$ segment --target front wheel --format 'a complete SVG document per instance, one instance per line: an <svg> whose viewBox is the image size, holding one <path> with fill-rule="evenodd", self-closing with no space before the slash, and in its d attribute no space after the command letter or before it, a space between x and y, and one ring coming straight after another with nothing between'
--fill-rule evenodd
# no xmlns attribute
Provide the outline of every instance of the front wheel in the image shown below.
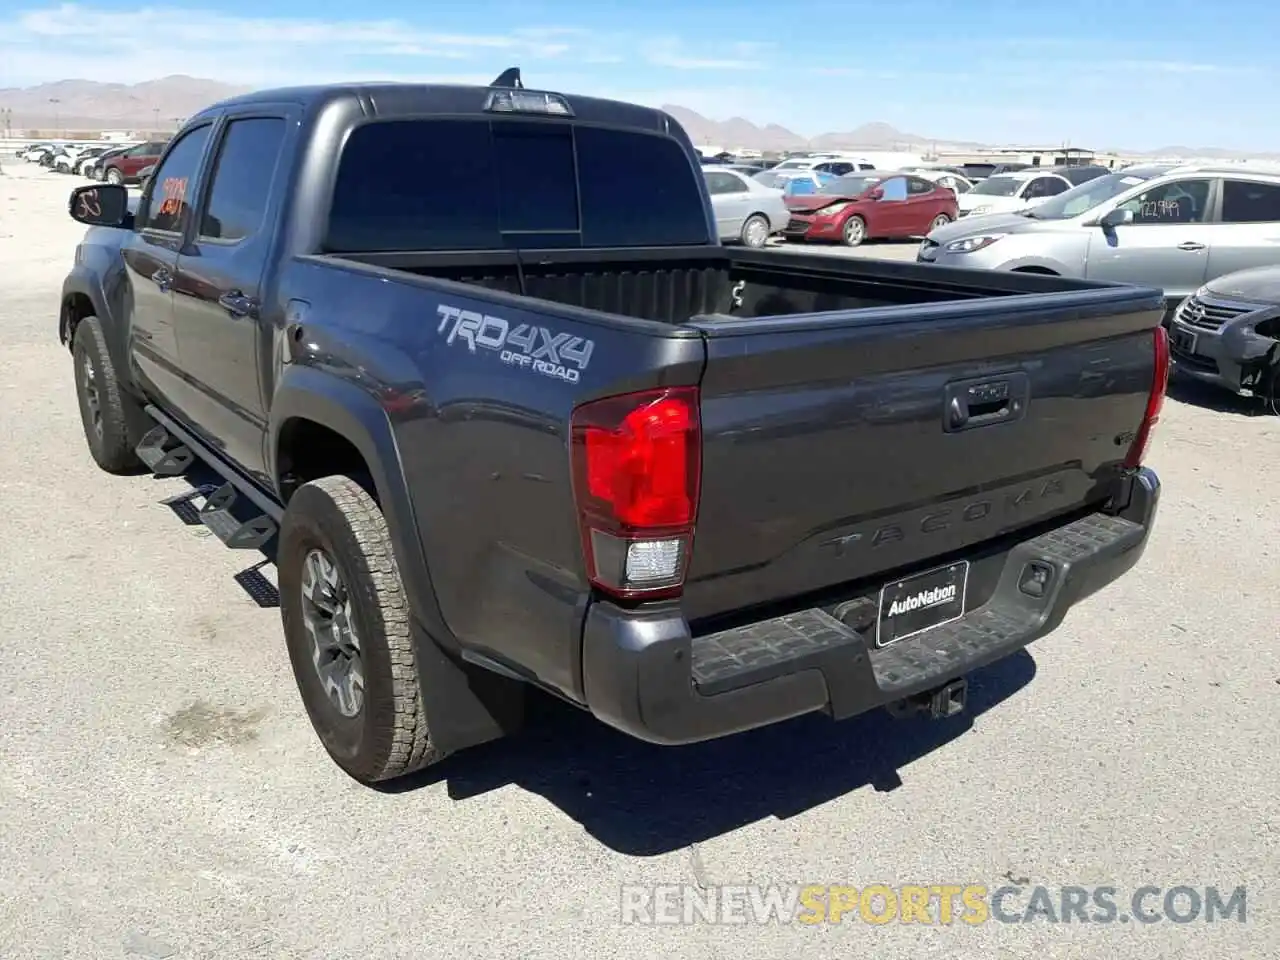
<svg viewBox="0 0 1280 960"><path fill-rule="evenodd" d="M106 172L105 178L106 182L115 185L119 185L123 184L124 179L123 175L119 169L115 167L111 167Z"/></svg>
<svg viewBox="0 0 1280 960"><path fill-rule="evenodd" d="M277 562L282 623L295 680L311 724L332 759L349 775L366 784L392 779L427 766L439 759L427 727L410 627L408 605L383 514L366 488L348 476L329 476L302 485L290 499L281 524Z"/></svg>
<svg viewBox="0 0 1280 960"><path fill-rule="evenodd" d="M84 432L91 455L100 468L109 473L124 474L132 472L142 465L134 450L141 438L130 425L143 419L139 404L122 389L108 351L104 334L97 318L90 316L82 319L75 328L72 350L77 394Z"/></svg>
<svg viewBox="0 0 1280 960"><path fill-rule="evenodd" d="M842 241L846 247L859 247L866 239L866 222L860 217L855 215L848 218L842 232Z"/></svg>

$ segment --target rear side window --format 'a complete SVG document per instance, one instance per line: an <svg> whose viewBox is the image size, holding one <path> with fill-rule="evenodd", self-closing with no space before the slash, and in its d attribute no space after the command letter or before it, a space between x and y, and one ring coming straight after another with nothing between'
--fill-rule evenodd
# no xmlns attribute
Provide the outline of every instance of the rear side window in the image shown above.
<svg viewBox="0 0 1280 960"><path fill-rule="evenodd" d="M699 182L704 173L692 166L678 142L664 136L548 121L470 119L375 121L354 129L343 151L334 189L326 248L334 252L643 246L706 244L709 239Z"/></svg>
<svg viewBox="0 0 1280 960"><path fill-rule="evenodd" d="M1280 185L1260 182L1232 180L1226 180L1223 184L1223 192L1221 222L1228 223L1280 222Z"/></svg>
<svg viewBox="0 0 1280 960"><path fill-rule="evenodd" d="M234 241L251 236L257 231L264 218L272 180L285 132L284 118L248 118L234 120L228 125L217 160L211 190L199 231L201 238Z"/></svg>

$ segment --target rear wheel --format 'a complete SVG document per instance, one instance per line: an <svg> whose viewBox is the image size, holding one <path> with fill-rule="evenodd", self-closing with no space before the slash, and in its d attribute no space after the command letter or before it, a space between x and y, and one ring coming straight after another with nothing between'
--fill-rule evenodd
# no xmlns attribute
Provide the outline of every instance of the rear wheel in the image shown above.
<svg viewBox="0 0 1280 960"><path fill-rule="evenodd" d="M866 238L866 222L860 217L855 215L848 218L842 232L842 242L848 247L856 247L862 244Z"/></svg>
<svg viewBox="0 0 1280 960"><path fill-rule="evenodd" d="M764 247L770 232L770 223L764 215L756 213L748 217L743 225L740 236L741 242L746 246L754 248Z"/></svg>
<svg viewBox="0 0 1280 960"><path fill-rule="evenodd" d="M940 214L934 218L930 227L930 232L943 228L952 222L951 218L945 214Z"/></svg>
<svg viewBox="0 0 1280 960"><path fill-rule="evenodd" d="M111 167L106 171L105 178L106 182L115 185L119 185L123 184L124 178L118 167Z"/></svg>
<svg viewBox="0 0 1280 960"><path fill-rule="evenodd" d="M95 462L105 471L118 474L132 472L142 465L134 450L140 438L129 426L142 420L140 405L122 389L107 349L104 334L96 317L90 316L82 319L75 328L72 353L74 362L77 394L86 441Z"/></svg>
<svg viewBox="0 0 1280 960"><path fill-rule="evenodd" d="M354 478L332 475L302 485L290 499L281 525L277 563L282 621L295 679L311 724L333 760L352 777L364 783L383 781L424 768L439 758L427 728L410 628L408 606L384 517L372 496Z"/></svg>

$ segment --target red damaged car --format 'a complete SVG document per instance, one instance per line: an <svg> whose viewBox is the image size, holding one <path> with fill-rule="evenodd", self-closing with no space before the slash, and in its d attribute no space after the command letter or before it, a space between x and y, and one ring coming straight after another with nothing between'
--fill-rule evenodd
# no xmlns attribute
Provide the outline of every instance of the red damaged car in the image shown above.
<svg viewBox="0 0 1280 960"><path fill-rule="evenodd" d="M785 197L791 216L782 236L789 240L818 240L839 241L850 247L859 246L865 239L921 237L957 219L957 198L952 190L912 174L878 171L866 171L837 178L820 186L816 192Z"/></svg>

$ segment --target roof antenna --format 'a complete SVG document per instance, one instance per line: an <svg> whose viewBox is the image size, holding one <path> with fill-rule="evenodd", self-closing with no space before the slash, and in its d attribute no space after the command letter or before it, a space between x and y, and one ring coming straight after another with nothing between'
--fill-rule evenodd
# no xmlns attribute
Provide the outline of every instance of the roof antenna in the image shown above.
<svg viewBox="0 0 1280 960"><path fill-rule="evenodd" d="M510 67L490 84L491 87L502 87L523 89L523 84L519 67Z"/></svg>

